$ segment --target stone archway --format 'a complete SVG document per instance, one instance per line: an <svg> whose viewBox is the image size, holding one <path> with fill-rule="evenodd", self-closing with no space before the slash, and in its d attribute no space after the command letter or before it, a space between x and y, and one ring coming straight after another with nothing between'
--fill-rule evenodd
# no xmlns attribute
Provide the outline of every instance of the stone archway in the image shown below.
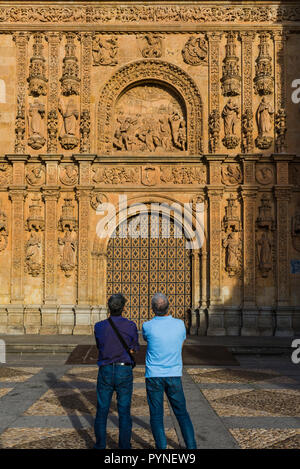
<svg viewBox="0 0 300 469"><path fill-rule="evenodd" d="M173 89L182 99L186 108L187 120L187 139L188 145L187 150L189 155L198 155L202 153L203 149L203 121L202 100L198 89L195 83L189 75L179 67L173 64L163 61L150 59L135 62L121 68L111 77L102 90L97 111L98 133L97 149L99 154L111 154L113 150L112 143L112 129L111 124L113 120L114 105L123 90L135 83L143 82L150 83L160 83Z"/></svg>

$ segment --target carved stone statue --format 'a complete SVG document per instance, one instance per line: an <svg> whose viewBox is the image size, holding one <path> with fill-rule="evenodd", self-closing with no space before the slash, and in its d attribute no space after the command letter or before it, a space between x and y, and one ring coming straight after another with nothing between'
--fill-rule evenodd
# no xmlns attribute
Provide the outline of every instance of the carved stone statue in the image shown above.
<svg viewBox="0 0 300 469"><path fill-rule="evenodd" d="M38 276L40 274L42 266L41 263L41 241L39 236L37 232L32 231L28 240L25 247L25 269L28 273L34 277Z"/></svg>
<svg viewBox="0 0 300 469"><path fill-rule="evenodd" d="M73 164L67 164L66 166L62 167L61 168L60 179L63 184L68 185L72 185L77 184L78 180L78 168Z"/></svg>
<svg viewBox="0 0 300 469"><path fill-rule="evenodd" d="M223 239L222 244L225 251L225 269L230 277L232 277L237 274L240 266L240 261L241 249L239 240L237 238L235 233L231 232Z"/></svg>
<svg viewBox="0 0 300 469"><path fill-rule="evenodd" d="M36 100L30 104L28 121L29 119L29 134L28 145L35 149L39 149L43 147L46 141L43 135L44 131L43 120L45 112L45 106L41 103Z"/></svg>
<svg viewBox="0 0 300 469"><path fill-rule="evenodd" d="M224 123L224 130L225 136L223 142L225 147L231 149L237 146L239 142L239 138L235 134L235 130L238 120L239 111L237 103L236 103L230 98L227 103L224 107L222 112L222 116Z"/></svg>
<svg viewBox="0 0 300 469"><path fill-rule="evenodd" d="M65 277L70 277L71 273L74 269L76 264L76 249L77 243L76 238L76 234L69 230L68 229L65 233L64 237L59 237L58 242L61 247L61 261L60 265L61 269L65 272Z"/></svg>
<svg viewBox="0 0 300 469"><path fill-rule="evenodd" d="M258 148L263 149L268 149L271 145L273 141L273 137L268 136L272 129L272 115L275 113L270 103L269 104L264 96L261 102L258 107L256 114L256 119L258 130L258 136L256 140L256 144Z"/></svg>
<svg viewBox="0 0 300 469"><path fill-rule="evenodd" d="M94 40L93 47L93 60L94 60L93 64L97 66L100 65L116 65L118 62L116 55L118 50L118 39L113 37L106 39L99 36Z"/></svg>
<svg viewBox="0 0 300 469"><path fill-rule="evenodd" d="M186 148L186 130L185 123L184 119L180 116L178 112L174 111L170 117L169 116L169 120L171 128L173 141L175 146L181 150L185 150Z"/></svg>
<svg viewBox="0 0 300 469"><path fill-rule="evenodd" d="M263 277L267 277L268 276L268 272L272 269L272 245L268 237L267 233L262 233L261 237L260 239L256 241L258 261L258 265Z"/></svg>
<svg viewBox="0 0 300 469"><path fill-rule="evenodd" d="M59 107L59 110L63 118L63 124L61 128L60 136L59 136L61 143L62 147L66 149L71 149L75 148L78 144L79 140L77 136L77 122L79 115L78 108L73 98L70 98L65 106L61 100Z"/></svg>

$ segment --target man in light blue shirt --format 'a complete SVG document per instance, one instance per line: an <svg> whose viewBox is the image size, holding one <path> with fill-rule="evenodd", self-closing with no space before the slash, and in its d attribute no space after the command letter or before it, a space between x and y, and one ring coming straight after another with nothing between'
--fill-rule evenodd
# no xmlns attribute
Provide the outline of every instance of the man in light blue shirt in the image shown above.
<svg viewBox="0 0 300 469"><path fill-rule="evenodd" d="M166 449L167 443L164 427L163 416L163 409L164 391L167 396L180 426L181 430L187 449L196 449L196 445L193 426L186 408L186 404L181 380L182 372L182 346L186 336L185 324L182 320L174 318L168 314L169 303L167 297L161 293L156 293L152 299L152 307L155 317L151 320L143 324L142 332L144 338L147 342L146 365L146 383L147 397L150 413L150 422L157 449Z"/></svg>

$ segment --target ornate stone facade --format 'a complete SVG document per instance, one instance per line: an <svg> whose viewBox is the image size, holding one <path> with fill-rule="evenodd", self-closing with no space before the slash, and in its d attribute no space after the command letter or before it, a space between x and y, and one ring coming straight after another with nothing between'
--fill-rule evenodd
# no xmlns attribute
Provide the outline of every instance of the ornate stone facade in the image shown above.
<svg viewBox="0 0 300 469"><path fill-rule="evenodd" d="M150 315L149 298L158 289L169 294L173 314L184 319L191 334L226 335L291 335L300 333L300 295L298 286L300 273L300 158L299 105L292 102L292 80L300 78L300 7L284 2L235 3L215 2L143 4L139 2L102 4L87 2L39 4L27 2L13 6L0 1L0 78L6 84L6 97L0 104L0 260L0 333L15 334L91 334L94 322L106 316L106 296L116 290L128 296L127 315L141 325ZM191 227L204 234L202 246L188 251L176 236L166 238L165 233L175 234L182 223L179 213L186 205ZM151 238L150 204L172 205L171 221L168 226L161 215L156 235ZM134 233L137 228L137 218L121 204L125 195L130 207L141 205L140 238L128 237L124 225ZM106 229L111 238L99 237L101 221L109 209L118 216L120 223L115 231L111 229L110 220L101 229ZM202 215L198 226L197 211Z"/></svg>

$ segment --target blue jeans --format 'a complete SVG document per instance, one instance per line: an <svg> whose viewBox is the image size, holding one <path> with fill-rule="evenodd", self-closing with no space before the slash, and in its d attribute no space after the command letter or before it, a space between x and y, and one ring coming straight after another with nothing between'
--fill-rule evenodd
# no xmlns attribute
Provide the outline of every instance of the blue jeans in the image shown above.
<svg viewBox="0 0 300 469"><path fill-rule="evenodd" d="M131 441L132 422L130 412L133 387L133 376L132 367L112 364L107 366L99 367L97 385L97 411L94 424L94 428L96 439L95 449L106 449L106 433L107 419L113 393L115 390L117 394L117 404L119 419L119 449L131 449L130 439Z"/></svg>
<svg viewBox="0 0 300 469"><path fill-rule="evenodd" d="M155 378L146 378L146 384L147 396L150 412L150 422L157 449L166 449L167 445L166 434L165 436L163 417L163 409L164 391L166 394L179 424L187 449L196 449L196 444L192 422L186 408L186 404L181 379L180 377L157 377Z"/></svg>

